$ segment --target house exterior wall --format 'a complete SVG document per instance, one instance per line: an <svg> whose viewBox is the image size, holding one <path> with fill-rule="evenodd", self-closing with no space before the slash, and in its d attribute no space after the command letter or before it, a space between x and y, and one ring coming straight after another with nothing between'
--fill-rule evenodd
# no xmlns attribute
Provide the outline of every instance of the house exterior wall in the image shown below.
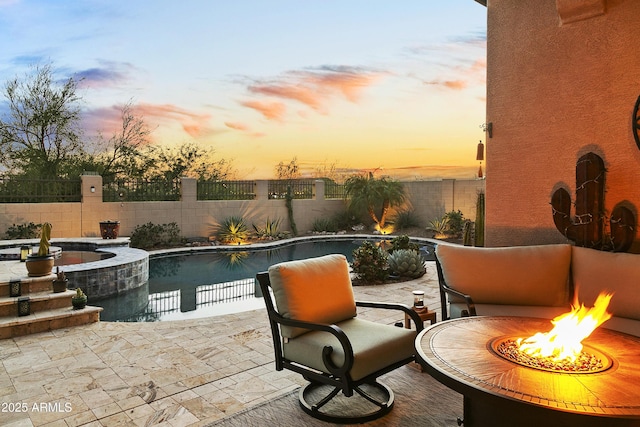
<svg viewBox="0 0 640 427"><path fill-rule="evenodd" d="M94 175L84 175L81 180L82 201L65 203L28 203L0 204L0 236L13 224L52 222L52 237L96 237L100 235L99 222L107 220L120 220L120 236L129 236L137 226L150 222L157 224L176 222L184 237L208 237L214 235L219 224L230 215L242 216L250 227L254 223L259 227L264 226L266 219L281 219L280 230L289 230L287 210L283 199L275 200L268 198L268 181L255 181L256 196L254 200L197 201L197 180L186 178L181 179L181 201L103 202L102 177ZM407 204L425 227L431 220L442 217L445 212L460 209L466 218L474 220L477 191L484 191L484 180L436 180L432 181L412 181L403 183L407 194ZM315 181L313 199L293 201L294 218L300 235L310 231L316 218L327 218L345 210L345 201L341 199L325 199L324 181Z"/></svg>
<svg viewBox="0 0 640 427"><path fill-rule="evenodd" d="M486 219L486 245L494 246L566 242L554 225L550 203L552 193L561 185L575 198L575 169L577 158L590 151L602 157L607 168L605 206L608 214L620 201L631 205L637 217L640 204L640 153L632 134L632 111L640 90L640 56L637 45L640 38L640 1L624 0L594 0L578 2L574 0L539 0L533 1L487 0L487 122L493 123L493 137L487 140ZM632 252L640 252L637 233Z"/></svg>

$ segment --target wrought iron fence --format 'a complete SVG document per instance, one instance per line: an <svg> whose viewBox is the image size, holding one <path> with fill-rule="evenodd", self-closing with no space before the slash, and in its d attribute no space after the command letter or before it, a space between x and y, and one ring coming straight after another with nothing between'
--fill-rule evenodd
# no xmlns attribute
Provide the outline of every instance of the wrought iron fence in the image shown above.
<svg viewBox="0 0 640 427"><path fill-rule="evenodd" d="M197 181L197 200L252 200L256 198L255 189L255 181Z"/></svg>
<svg viewBox="0 0 640 427"><path fill-rule="evenodd" d="M0 176L0 203L42 203L65 202L81 202L81 183L80 179L33 179L20 177L4 176Z"/></svg>
<svg viewBox="0 0 640 427"><path fill-rule="evenodd" d="M103 184L103 202L130 201L179 201L181 197L181 184L179 179L171 180L155 180L134 179L130 180L117 180L113 182Z"/></svg>
<svg viewBox="0 0 640 427"><path fill-rule="evenodd" d="M325 181L325 199L346 199L346 193L344 184L340 184L330 181Z"/></svg>
<svg viewBox="0 0 640 427"><path fill-rule="evenodd" d="M314 194L314 180L271 180L268 184L268 199L285 199L288 192L290 191L293 198L296 199L312 199Z"/></svg>
<svg viewBox="0 0 640 427"><path fill-rule="evenodd" d="M256 297L257 288L255 278L248 278L236 280L229 282L198 286L196 289L196 307L205 307L221 303L252 299Z"/></svg>

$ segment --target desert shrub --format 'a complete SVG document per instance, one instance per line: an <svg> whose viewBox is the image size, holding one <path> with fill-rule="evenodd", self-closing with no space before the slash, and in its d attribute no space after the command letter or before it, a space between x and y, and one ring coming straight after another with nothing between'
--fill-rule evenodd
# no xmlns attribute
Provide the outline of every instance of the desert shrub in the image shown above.
<svg viewBox="0 0 640 427"><path fill-rule="evenodd" d="M381 282L388 278L388 269L387 252L369 241L365 241L361 246L354 250L353 255L352 268L357 278L369 283Z"/></svg>
<svg viewBox="0 0 640 427"><path fill-rule="evenodd" d="M330 218L315 218L312 225L312 230L315 232L334 232L338 231L338 227L337 227L335 222Z"/></svg>
<svg viewBox="0 0 640 427"><path fill-rule="evenodd" d="M408 210L399 212L394 216L393 221L394 225L397 230L403 230L416 227L420 227L420 223L419 219L413 210Z"/></svg>
<svg viewBox="0 0 640 427"><path fill-rule="evenodd" d="M162 247L181 246L184 242L180 235L180 228L176 222L161 224L155 224L149 221L148 223L136 226L130 237L130 246L135 248L148 249Z"/></svg>
<svg viewBox="0 0 640 427"><path fill-rule="evenodd" d="M434 238L446 238L449 228L448 222L446 217L439 219L435 219L429 222L429 224L426 228L427 231L434 231Z"/></svg>
<svg viewBox="0 0 640 427"><path fill-rule="evenodd" d="M263 227L260 227L255 224L252 225L255 231L258 238L265 240L271 240L283 238L287 237L288 233L279 231L279 226L281 221L280 217L274 220L272 220L267 216Z"/></svg>
<svg viewBox="0 0 640 427"><path fill-rule="evenodd" d="M446 213L444 217L446 219L448 226L448 232L453 235L458 236L462 233L464 225L465 219L464 221L463 213L459 210L455 211L451 211Z"/></svg>
<svg viewBox="0 0 640 427"><path fill-rule="evenodd" d="M22 239L30 239L39 237L42 224L37 224L30 222L31 223L19 224L13 224L9 226L5 233L5 238L9 240Z"/></svg>
<svg viewBox="0 0 640 427"><path fill-rule="evenodd" d="M248 239L249 235L249 231L244 219L239 216L231 216L224 219L217 232L217 237L220 242L226 244L238 244Z"/></svg>
<svg viewBox="0 0 640 427"><path fill-rule="evenodd" d="M353 226L357 225L363 222L363 218L357 216L351 213L346 210L335 213L330 219L334 222L336 230L351 230Z"/></svg>
<svg viewBox="0 0 640 427"><path fill-rule="evenodd" d="M391 247L387 250L390 254L398 250L405 249L413 250L419 252L419 248L418 244L411 242L409 236L405 234L406 235L401 235L394 237L391 241Z"/></svg>

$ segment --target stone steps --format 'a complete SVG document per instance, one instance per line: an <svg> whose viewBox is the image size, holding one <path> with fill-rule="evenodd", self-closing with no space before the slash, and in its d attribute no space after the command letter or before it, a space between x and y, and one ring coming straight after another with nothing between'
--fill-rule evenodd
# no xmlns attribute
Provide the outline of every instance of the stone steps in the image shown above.
<svg viewBox="0 0 640 427"><path fill-rule="evenodd" d="M82 309L73 309L71 299L76 294L75 290L69 290L55 294L52 289L52 281L56 276L50 275L36 278L31 277L17 278L8 282L0 283L0 339L43 332L96 322L100 320L101 307L86 306ZM26 304L25 298L28 298L29 315L19 315L19 302ZM20 296L10 297L11 286L18 282L20 283Z"/></svg>

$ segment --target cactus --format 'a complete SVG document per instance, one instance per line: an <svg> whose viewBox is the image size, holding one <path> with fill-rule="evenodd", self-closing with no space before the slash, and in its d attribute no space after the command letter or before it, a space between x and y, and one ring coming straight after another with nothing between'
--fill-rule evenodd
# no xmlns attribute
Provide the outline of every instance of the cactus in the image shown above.
<svg viewBox="0 0 640 427"><path fill-rule="evenodd" d="M480 247L484 247L484 240L485 218L485 195L482 191L478 193L476 208L475 231L475 246Z"/></svg>
<svg viewBox="0 0 640 427"><path fill-rule="evenodd" d="M395 274L402 277L408 277L414 279L420 277L426 273L424 257L417 251L409 249L399 249L390 254L388 260L390 270Z"/></svg>
<svg viewBox="0 0 640 427"><path fill-rule="evenodd" d="M51 234L51 229L52 227L50 223L47 222L42 225L41 236L39 247L37 255L40 256L47 256L49 253L50 244L49 242Z"/></svg>
<svg viewBox="0 0 640 427"><path fill-rule="evenodd" d="M610 229L611 233L608 239L605 233L605 212L604 208L605 176L606 171L602 158L591 152L579 158L576 164L576 184L575 217L571 219L571 199L567 189L559 188L553 193L551 201L553 218L556 228L566 237L578 246L602 250L611 250L623 252L629 249L635 236L636 221L635 216L630 209L619 204L613 210L610 219Z"/></svg>
<svg viewBox="0 0 640 427"><path fill-rule="evenodd" d="M464 222L462 234L463 234L463 245L466 246L471 246L472 236L472 232L473 224L471 221L467 220Z"/></svg>

